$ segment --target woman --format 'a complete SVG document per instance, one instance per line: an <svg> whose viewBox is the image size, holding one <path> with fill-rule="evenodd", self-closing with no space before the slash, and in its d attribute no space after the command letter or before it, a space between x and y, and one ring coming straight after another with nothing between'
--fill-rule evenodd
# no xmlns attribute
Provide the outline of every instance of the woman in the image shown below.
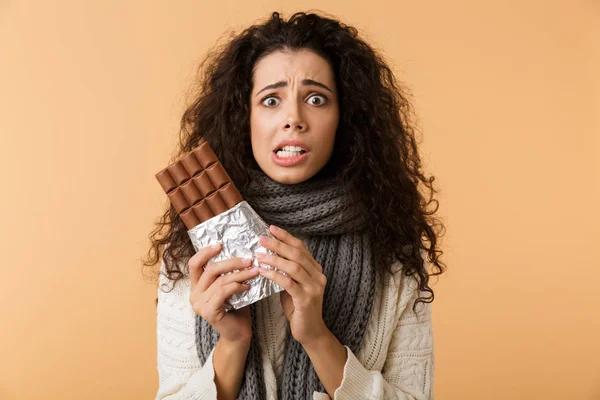
<svg viewBox="0 0 600 400"><path fill-rule="evenodd" d="M383 59L357 35L356 29L317 14L296 13L286 21L275 12L267 22L247 28L205 61L203 78L197 98L183 116L179 152L174 159L196 147L202 137L208 141L246 200L270 226L273 238L262 241L263 246L277 253L260 261L286 272L288 277L260 267L220 276L249 265L249 260L229 259L203 266L221 249L205 248L195 253L184 225L171 206L152 235L153 245L146 266L161 263L157 326L159 387L156 399L328 399L432 399L434 363L430 305L434 297L427 278L444 272L434 226L443 227L426 207L433 203L433 178L423 174L414 133L408 119L411 108ZM237 311L223 312L223 303L231 294L246 290L243 282L259 274L279 284L285 290ZM427 202L417 189L420 181L432 194ZM436 271L427 271L426 256Z"/></svg>

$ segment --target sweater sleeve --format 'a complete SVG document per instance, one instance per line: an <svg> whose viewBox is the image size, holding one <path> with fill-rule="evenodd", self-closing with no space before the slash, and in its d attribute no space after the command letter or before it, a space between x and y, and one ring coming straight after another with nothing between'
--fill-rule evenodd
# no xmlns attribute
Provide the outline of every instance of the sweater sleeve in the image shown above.
<svg viewBox="0 0 600 400"><path fill-rule="evenodd" d="M204 365L201 365L196 349L195 338L195 313L189 301L190 290L189 277L185 277L178 282L171 291L172 283L164 274L164 261L161 261L158 295L157 320L157 367L159 379L159 387L155 399L181 400L186 399L202 400L217 399L216 388L214 381L213 356L214 348L211 352ZM164 292L161 287L165 288Z"/></svg>
<svg viewBox="0 0 600 400"><path fill-rule="evenodd" d="M402 400L433 400L434 347L431 320L431 305L427 303L419 303L416 309L416 316L411 307L421 292L415 287L411 287L402 294L400 314L393 331L385 362L381 371L375 371L367 370L360 362L352 351L346 346L348 355L341 384L334 394L334 400L356 399L360 398L383 400L393 399Z"/></svg>

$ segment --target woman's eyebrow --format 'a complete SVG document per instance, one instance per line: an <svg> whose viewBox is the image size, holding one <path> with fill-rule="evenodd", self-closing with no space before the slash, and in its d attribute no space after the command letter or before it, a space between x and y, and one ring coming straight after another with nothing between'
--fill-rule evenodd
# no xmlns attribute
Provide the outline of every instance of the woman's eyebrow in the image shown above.
<svg viewBox="0 0 600 400"><path fill-rule="evenodd" d="M317 81L310 79L306 79L302 80L302 85L308 86L312 85L313 86L317 86L323 88L327 90L331 93L333 94L332 90L325 85ZM285 81L278 81L278 82L266 86L258 92L257 92L256 96L262 92L269 89L275 89L288 86L288 83Z"/></svg>

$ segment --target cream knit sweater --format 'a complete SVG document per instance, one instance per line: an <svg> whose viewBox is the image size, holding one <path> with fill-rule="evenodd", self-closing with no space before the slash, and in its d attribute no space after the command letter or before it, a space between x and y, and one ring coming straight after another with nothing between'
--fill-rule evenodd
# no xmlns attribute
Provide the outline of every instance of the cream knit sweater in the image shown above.
<svg viewBox="0 0 600 400"><path fill-rule="evenodd" d="M377 278L375 303L363 342L356 355L346 346L348 356L341 385L334 394L334 400L383 399L422 400L433 399L434 350L431 320L431 304L419 303L416 317L412 311L412 305L419 294L415 280L399 273L394 277ZM180 280L169 293L162 292L161 286L166 284L165 291L173 285L164 275L164 262L161 266L158 294L157 323L157 367L159 378L159 386L156 399L217 399L212 360L214 349L204 365L200 364L195 343L195 314L189 302L190 290L189 277ZM283 370L284 345L289 332L289 325L280 304L279 293L259 301L257 308L257 332L261 350L267 400L276 400ZM330 400L328 394L314 391L313 400Z"/></svg>

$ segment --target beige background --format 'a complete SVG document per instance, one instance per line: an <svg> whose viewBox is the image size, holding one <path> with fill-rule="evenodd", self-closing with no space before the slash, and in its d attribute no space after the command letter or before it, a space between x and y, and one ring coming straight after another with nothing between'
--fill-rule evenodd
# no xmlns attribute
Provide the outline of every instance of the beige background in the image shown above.
<svg viewBox="0 0 600 400"><path fill-rule="evenodd" d="M143 280L139 260L149 246L147 235L166 203L153 174L164 167L173 149L187 89L206 50L231 28L238 30L276 10L289 12L316 7L358 27L368 40L384 53L399 78L411 88L424 140L421 148L428 171L436 175L442 215L449 231L443 241L448 272L435 283L434 322L436 361L435 388L437 399L600 399L600 348L598 242L600 95L600 4L596 1L418 2L373 1L350 4L344 1L156 2L132 1L0 2L0 112L2 191L2 289L0 293L0 399L152 399L157 388L154 286Z"/></svg>

